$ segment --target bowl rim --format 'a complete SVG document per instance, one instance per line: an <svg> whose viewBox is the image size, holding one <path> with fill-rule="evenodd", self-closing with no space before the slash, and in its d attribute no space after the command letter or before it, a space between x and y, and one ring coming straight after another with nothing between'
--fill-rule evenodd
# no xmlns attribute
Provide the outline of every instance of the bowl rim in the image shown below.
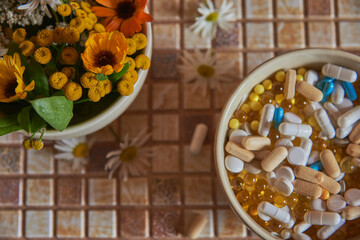
<svg viewBox="0 0 360 240"><path fill-rule="evenodd" d="M336 49L322 48L314 48L310 49L301 49L287 52L267 60L252 70L244 79L227 99L226 104L222 109L219 120L217 125L214 144L215 167L221 186L225 193L230 207L233 211L246 225L250 229L264 239L283 239L273 235L262 227L245 211L237 200L231 188L224 163L224 158L225 154L224 145L226 140L228 128L228 119L225 117L228 116L230 107L234 104L238 105L242 102L244 97L239 99L240 94L245 85L246 85L252 80L253 76L275 62L280 61L298 55L306 54L317 55L340 55L356 62L360 62L360 57L351 53Z"/></svg>

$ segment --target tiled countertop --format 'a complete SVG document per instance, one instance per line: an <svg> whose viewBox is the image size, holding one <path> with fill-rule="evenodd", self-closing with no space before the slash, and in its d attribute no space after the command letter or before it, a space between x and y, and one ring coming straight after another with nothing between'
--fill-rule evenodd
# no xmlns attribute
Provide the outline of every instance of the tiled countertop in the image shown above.
<svg viewBox="0 0 360 240"><path fill-rule="evenodd" d="M188 28L194 21L199 0L149 0L150 10L153 14L154 48L151 72L140 94L130 108L111 125L122 137L127 131L131 137L146 126L153 135L147 145L152 147L154 154L148 174L142 177L130 178L125 184L117 178L109 179L104 169L106 153L116 148L111 134L106 128L92 135L98 139L91 151L89 164L83 169L73 169L68 162L54 160L53 142L46 142L46 149L39 152L23 150L22 137L17 134L1 137L0 152L0 239L17 238L75 238L79 239L100 238L173 238L181 239L193 212L200 212L210 219L201 236L202 238L229 239L245 235L249 239L257 239L256 235L251 235L230 210L216 178L212 147L218 118L225 101L247 73L264 61L285 51L301 48L316 47L337 48L360 54L360 0L234 0L237 11L237 22L234 30L229 33L219 30L214 41L205 41L194 36ZM181 52L193 48L195 44L200 49L213 47L221 60L237 63L231 74L234 82L223 84L223 93L213 91L204 98L199 92L191 93L193 85L181 83L181 74L177 69ZM189 145L196 123L205 123L210 129L200 156L194 156L189 153Z"/></svg>

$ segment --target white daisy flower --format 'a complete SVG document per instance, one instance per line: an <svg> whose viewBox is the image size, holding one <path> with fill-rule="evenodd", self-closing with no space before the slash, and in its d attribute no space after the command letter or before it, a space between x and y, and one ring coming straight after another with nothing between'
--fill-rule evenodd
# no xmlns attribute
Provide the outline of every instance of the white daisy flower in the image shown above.
<svg viewBox="0 0 360 240"><path fill-rule="evenodd" d="M53 9L51 10L57 11L57 5L60 5L62 2L59 0L30 0L28 3L18 6L18 9L21 10L26 10L25 13L27 15L31 14L34 10L35 11L39 6L40 3L41 10L45 12L47 15L47 16L51 18L51 14L47 6L48 5Z"/></svg>
<svg viewBox="0 0 360 240"><path fill-rule="evenodd" d="M215 9L213 2L210 0L206 0L206 4L204 3L200 3L200 8L199 6L198 11L202 16L196 18L196 22L191 26L190 25L190 30L194 31L194 33L199 34L200 32L201 37L206 38L214 38L216 34L217 26L224 30L228 30L232 28L232 25L229 23L236 20L236 14L235 9L232 2L227 3L227 0L223 0L219 8Z"/></svg>
<svg viewBox="0 0 360 240"><path fill-rule="evenodd" d="M189 51L183 51L183 56L179 57L182 61L182 65L177 66L183 75L183 81L186 83L194 82L193 92L198 88L202 89L203 96L205 96L208 88L217 90L221 93L222 89L220 82L224 81L228 82L234 80L228 76L229 72L233 71L233 62L224 61L224 62L217 61L215 55L211 55L211 49L207 50L203 55L198 48L194 48L194 53L190 53Z"/></svg>
<svg viewBox="0 0 360 240"><path fill-rule="evenodd" d="M129 175L133 176L137 176L144 175L150 165L148 158L152 156L152 149L149 147L142 147L150 138L152 134L146 134L146 127L133 139L129 139L128 134L126 134L123 141L119 143L119 150L109 152L105 157L109 159L105 166L105 170L109 170L109 178L111 178L116 170L119 169L119 176L122 181L127 181Z"/></svg>
<svg viewBox="0 0 360 240"><path fill-rule="evenodd" d="M73 165L71 168L76 169L80 166L85 164L88 162L89 152L92 146L95 142L95 138L93 138L88 141L87 141L86 137L78 137L80 138L75 138L67 139L56 141L54 148L59 151L58 152L58 153L54 155L54 158L58 160L72 161Z"/></svg>

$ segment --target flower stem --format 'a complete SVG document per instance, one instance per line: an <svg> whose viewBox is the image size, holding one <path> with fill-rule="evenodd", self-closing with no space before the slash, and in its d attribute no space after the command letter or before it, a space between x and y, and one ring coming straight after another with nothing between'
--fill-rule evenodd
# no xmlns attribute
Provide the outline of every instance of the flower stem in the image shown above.
<svg viewBox="0 0 360 240"><path fill-rule="evenodd" d="M55 18L57 24L59 21L59 19L56 12L51 8L51 10Z"/></svg>
<svg viewBox="0 0 360 240"><path fill-rule="evenodd" d="M75 102L73 103L76 104L87 102L91 100L89 98L85 98L87 99L83 99Z"/></svg>
<svg viewBox="0 0 360 240"><path fill-rule="evenodd" d="M120 141L121 141L119 137L114 130L112 126L109 126L109 129L111 133L115 139L116 141L120 143Z"/></svg>

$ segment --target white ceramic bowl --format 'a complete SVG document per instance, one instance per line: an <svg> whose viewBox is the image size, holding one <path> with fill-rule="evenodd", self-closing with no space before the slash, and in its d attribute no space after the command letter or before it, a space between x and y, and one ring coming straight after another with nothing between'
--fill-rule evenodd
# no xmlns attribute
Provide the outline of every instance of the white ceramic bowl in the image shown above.
<svg viewBox="0 0 360 240"><path fill-rule="evenodd" d="M138 80L134 86L134 92L129 96L121 96L117 99L103 111L99 114L80 123L75 124L68 127L62 132L55 130L47 130L44 135L43 139L50 140L56 140L75 137L84 136L94 132L108 125L122 114L130 105L135 99L142 87L147 76L149 70L144 70L146 71L140 69L138 73ZM151 59L152 53L152 31L150 23L144 24L143 32L147 37L148 41L147 45L143 51L143 53Z"/></svg>
<svg viewBox="0 0 360 240"><path fill-rule="evenodd" d="M303 66L320 70L322 65L326 63L331 63L343 66L355 70L360 76L360 57L343 51L326 49L306 49L290 52L273 58L262 64L252 71L237 88L228 100L226 105L222 111L220 120L217 129L215 140L215 146L216 166L218 175L229 202L230 206L239 218L253 231L263 238L268 240L273 239L281 239L270 234L270 232L263 228L253 220L241 206L236 197L230 185L226 169L225 170L224 160L225 156L224 147L227 140L227 133L229 129L228 123L236 109L245 101L249 93L255 85L260 83L275 72L282 69L298 68Z"/></svg>

